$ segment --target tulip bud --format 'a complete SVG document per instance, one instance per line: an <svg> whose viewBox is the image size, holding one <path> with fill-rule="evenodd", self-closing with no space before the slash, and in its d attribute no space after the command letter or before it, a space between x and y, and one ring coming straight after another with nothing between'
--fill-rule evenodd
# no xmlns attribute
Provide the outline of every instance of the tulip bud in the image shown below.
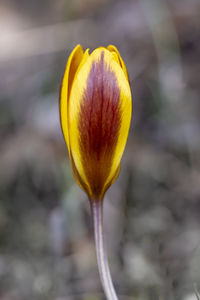
<svg viewBox="0 0 200 300"><path fill-rule="evenodd" d="M111 45L106 48L100 47L95 50L89 55L89 48L84 52L79 44L72 52L68 60L62 83L60 102L60 112L62 129L67 145L74 175L77 182L85 191L92 200L101 200L109 186L115 181L119 174L121 157L124 151L129 129L131 117L131 95L127 72L126 68L117 49Z"/></svg>

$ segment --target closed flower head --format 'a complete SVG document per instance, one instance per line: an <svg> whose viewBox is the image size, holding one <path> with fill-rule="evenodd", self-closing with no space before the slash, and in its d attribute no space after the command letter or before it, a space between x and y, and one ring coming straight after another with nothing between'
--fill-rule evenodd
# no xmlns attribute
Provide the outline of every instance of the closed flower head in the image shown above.
<svg viewBox="0 0 200 300"><path fill-rule="evenodd" d="M109 187L116 179L119 173L121 159L125 146L129 129L131 117L131 95L127 72L125 65L117 49L111 45L106 48L100 47L95 50L90 54L88 49L84 52L81 46L77 45L73 50L68 60L62 83L60 99L60 113L62 129L67 145L74 175L79 185L85 190L89 197L94 201L103 199L104 194Z"/></svg>
<svg viewBox="0 0 200 300"><path fill-rule="evenodd" d="M88 49L84 52L81 46L77 45L73 50L68 60L61 87L60 102L60 112L61 124L64 136L68 149L73 172L77 182L85 191L88 195L90 200L93 220L97 259L102 285L106 296L108 300L118 300L111 278L104 242L103 233L103 198L106 191L109 187L116 179L120 170L120 164L127 138L130 125L132 104L130 87L126 68L117 48L111 45L106 48L100 47L95 50L90 54Z"/></svg>

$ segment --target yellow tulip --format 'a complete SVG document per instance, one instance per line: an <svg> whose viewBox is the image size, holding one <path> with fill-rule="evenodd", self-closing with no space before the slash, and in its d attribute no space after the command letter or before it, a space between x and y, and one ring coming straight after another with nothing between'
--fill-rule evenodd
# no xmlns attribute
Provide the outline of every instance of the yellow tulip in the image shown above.
<svg viewBox="0 0 200 300"><path fill-rule="evenodd" d="M106 48L102 47L97 48L90 54L88 49L84 52L81 46L77 45L73 50L68 60L62 82L60 100L60 113L62 130L66 141L73 171L76 181L85 191L93 201L102 200L105 193L111 184L115 181L119 174L121 157L124 151L130 125L131 115L131 94L126 67L116 47L110 45Z"/></svg>

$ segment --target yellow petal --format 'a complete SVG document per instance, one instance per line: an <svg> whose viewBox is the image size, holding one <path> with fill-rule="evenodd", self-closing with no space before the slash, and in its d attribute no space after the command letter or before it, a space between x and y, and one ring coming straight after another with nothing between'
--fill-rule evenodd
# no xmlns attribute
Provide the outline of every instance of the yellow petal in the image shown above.
<svg viewBox="0 0 200 300"><path fill-rule="evenodd" d="M114 54L116 54L119 60L119 62L126 76L126 77L128 80L129 81L128 73L125 65L117 48L113 45L109 45L108 44L107 49L113 53Z"/></svg>
<svg viewBox="0 0 200 300"><path fill-rule="evenodd" d="M62 82L60 96L60 115L61 125L64 137L67 144L69 150L70 145L69 144L69 136L68 129L69 131L68 116L68 111L69 97L74 78L75 74L80 63L83 57L83 50L81 46L77 45L73 50L70 55L67 63Z"/></svg>
<svg viewBox="0 0 200 300"><path fill-rule="evenodd" d="M120 162L125 146L129 129L131 116L131 94L129 85L124 70L118 63L110 50L100 47L94 51L84 62L77 72L72 85L69 102L69 134L71 153L75 167L80 177L86 188L84 188L91 197L102 197L109 185L116 179L119 172ZM109 132L111 133L109 141Z"/></svg>

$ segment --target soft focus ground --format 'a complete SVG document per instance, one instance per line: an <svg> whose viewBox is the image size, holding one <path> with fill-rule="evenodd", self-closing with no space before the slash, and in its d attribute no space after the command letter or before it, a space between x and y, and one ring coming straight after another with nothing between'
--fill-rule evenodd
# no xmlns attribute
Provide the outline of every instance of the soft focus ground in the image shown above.
<svg viewBox="0 0 200 300"><path fill-rule="evenodd" d="M196 0L120 0L116 1L106 0L62 0L58 1L48 0L2 0L0 4L0 300L97 300L104 299L98 276L91 226L89 204L85 195L73 181L66 149L60 129L58 107L59 88L67 57L74 46L78 43L93 49L100 45L116 44L128 67L133 95L133 120L119 178L107 195L104 208L105 228L110 265L119 299L156 300L195 300L194 290L200 288L200 74L200 2Z"/></svg>

